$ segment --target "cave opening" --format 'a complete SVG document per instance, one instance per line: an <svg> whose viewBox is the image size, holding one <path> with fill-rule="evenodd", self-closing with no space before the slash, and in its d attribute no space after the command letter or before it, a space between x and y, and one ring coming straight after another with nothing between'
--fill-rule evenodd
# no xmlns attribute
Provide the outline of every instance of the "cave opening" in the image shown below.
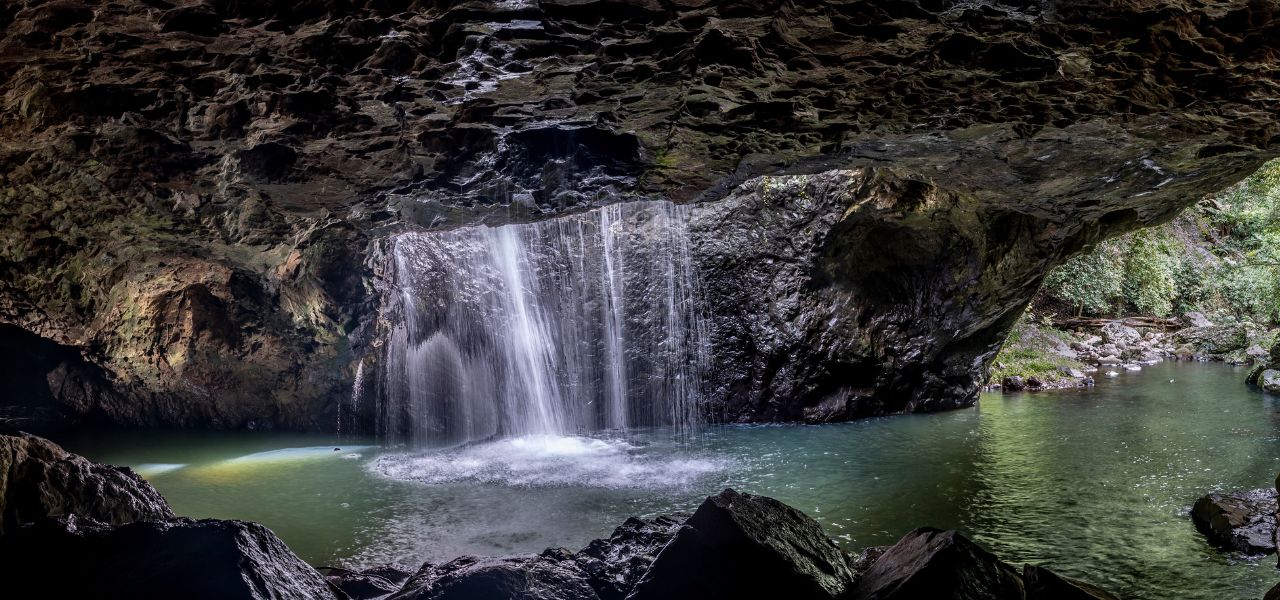
<svg viewBox="0 0 1280 600"><path fill-rule="evenodd" d="M4 390L0 396L0 422L17 427L47 426L53 424L65 414L67 407L61 401L69 396L67 387L85 372L87 365L78 351L14 325L0 323L0 381L4 381Z"/></svg>

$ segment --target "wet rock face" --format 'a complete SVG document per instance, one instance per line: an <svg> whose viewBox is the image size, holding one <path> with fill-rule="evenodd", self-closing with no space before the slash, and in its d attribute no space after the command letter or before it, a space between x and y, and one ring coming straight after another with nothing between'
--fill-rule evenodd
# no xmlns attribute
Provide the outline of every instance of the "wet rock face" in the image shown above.
<svg viewBox="0 0 1280 600"><path fill-rule="evenodd" d="M0 559L15 576L7 582L7 589L42 597L81 598L125 595L135 598L164 598L274 600L302 600L339 599L322 576L294 554L267 528L254 522L178 519L132 523L115 527L89 519L72 516L46 520L0 537ZM75 574L69 576L66 565L75 565Z"/></svg>
<svg viewBox="0 0 1280 600"><path fill-rule="evenodd" d="M864 575L850 595L855 600L905 600L913 598L929 598L963 600L1015 600L1025 598L1026 593L1022 579L1014 569L958 533L927 528L922 528L911 532L884 553Z"/></svg>
<svg viewBox="0 0 1280 600"><path fill-rule="evenodd" d="M676 534L684 522L682 518L660 516L649 521L632 517L618 527L609 538L594 540L575 555L575 561L587 576L590 583L601 600L623 600L646 573L659 553Z"/></svg>
<svg viewBox="0 0 1280 600"><path fill-rule="evenodd" d="M1277 508L1276 491L1272 489L1247 490L1222 494L1216 493L1203 496L1192 506L1191 517L1196 527L1215 545L1224 549L1256 555L1276 552L1275 536L1277 527L1276 516Z"/></svg>
<svg viewBox="0 0 1280 600"><path fill-rule="evenodd" d="M816 180L786 189L826 194L826 171L872 169L875 173L825 232L782 229L754 259L789 253L792 244L813 250L790 297L773 302L784 314L752 317L780 335L740 339L721 389L748 391L742 406L717 406L727 418L835 420L864 414L954 407L973 401L982 369L1049 267L1104 236L1164 219L1207 192L1225 188L1275 153L1279 107L1271 88L1280 35L1274 5L1258 2L898 2L656 2L648 0L509 2L195 2L27 0L0 8L6 62L0 66L0 248L0 321L74 353L85 367L73 386L50 386L54 401L76 416L129 424L330 429L376 330L371 251L388 231L543 218L608 202L659 196L688 202L754 194L758 174L810 175ZM783 350L816 341L814 367L788 361ZM831 199L791 195L792 206ZM833 310L836 328L821 330Z"/></svg>
<svg viewBox="0 0 1280 600"><path fill-rule="evenodd" d="M153 487L130 469L95 463L66 451L45 439L25 434L0 435L0 534L12 533L21 525L52 517L78 515L117 525L135 521L171 518L173 514L167 503Z"/></svg>
<svg viewBox="0 0 1280 600"><path fill-rule="evenodd" d="M852 584L855 578L851 558L830 540L815 521L791 507L771 498L739 493L729 489L706 499L665 546L628 597L633 599L779 597L816 599L840 597Z"/></svg>

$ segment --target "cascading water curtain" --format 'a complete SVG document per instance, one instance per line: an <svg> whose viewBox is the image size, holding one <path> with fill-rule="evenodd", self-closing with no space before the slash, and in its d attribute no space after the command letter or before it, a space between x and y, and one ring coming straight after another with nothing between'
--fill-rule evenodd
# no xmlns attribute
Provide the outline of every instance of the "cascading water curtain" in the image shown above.
<svg viewBox="0 0 1280 600"><path fill-rule="evenodd" d="M688 432L700 425L703 376L708 360L707 326L700 313L698 276L687 229L689 207L656 201L613 205L577 215L530 224L462 228L442 233L406 233L394 239L393 252L399 319L390 334L385 371L384 430L392 441L432 447L455 445L494 437L539 434L563 435L643 426L669 426Z"/></svg>

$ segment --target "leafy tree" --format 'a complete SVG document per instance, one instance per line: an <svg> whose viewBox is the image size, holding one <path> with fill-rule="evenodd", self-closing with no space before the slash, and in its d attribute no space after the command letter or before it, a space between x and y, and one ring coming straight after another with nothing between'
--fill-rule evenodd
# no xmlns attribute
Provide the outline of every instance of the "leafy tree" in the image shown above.
<svg viewBox="0 0 1280 600"><path fill-rule="evenodd" d="M1203 201L1167 225L1131 233L1100 244L1090 252L1073 258L1050 273L1043 288L1049 297L1074 306L1079 314L1098 315L1129 311L1160 316L1192 310L1258 321L1275 322L1280 319L1280 160L1270 162L1236 186Z"/></svg>
<svg viewBox="0 0 1280 600"><path fill-rule="evenodd" d="M1167 317L1172 311L1174 298L1177 292L1174 281L1174 275L1177 268L1177 258L1173 254L1174 248L1160 231L1140 230L1128 236L1128 250L1125 257L1122 287L1127 304L1141 313Z"/></svg>
<svg viewBox="0 0 1280 600"><path fill-rule="evenodd" d="M1074 257L1049 273L1044 284L1045 289L1051 297L1075 307L1078 314L1102 314L1110 311L1121 293L1123 280L1123 258L1118 244L1113 241L1104 241L1091 252Z"/></svg>

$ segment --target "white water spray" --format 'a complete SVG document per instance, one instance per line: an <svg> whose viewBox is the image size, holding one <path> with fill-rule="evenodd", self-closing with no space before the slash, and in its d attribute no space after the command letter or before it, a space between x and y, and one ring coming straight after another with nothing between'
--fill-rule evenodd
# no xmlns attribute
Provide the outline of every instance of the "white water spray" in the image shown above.
<svg viewBox="0 0 1280 600"><path fill-rule="evenodd" d="M706 327L698 311L698 280L691 256L686 222L688 208L663 201L612 205L585 213L536 223L497 227L469 227L441 233L411 233L396 237L393 248L400 320L391 333L388 349L383 431L394 441L434 447L455 445L500 436L563 435L640 426L669 426L688 431L700 422L701 385L708 354Z"/></svg>

